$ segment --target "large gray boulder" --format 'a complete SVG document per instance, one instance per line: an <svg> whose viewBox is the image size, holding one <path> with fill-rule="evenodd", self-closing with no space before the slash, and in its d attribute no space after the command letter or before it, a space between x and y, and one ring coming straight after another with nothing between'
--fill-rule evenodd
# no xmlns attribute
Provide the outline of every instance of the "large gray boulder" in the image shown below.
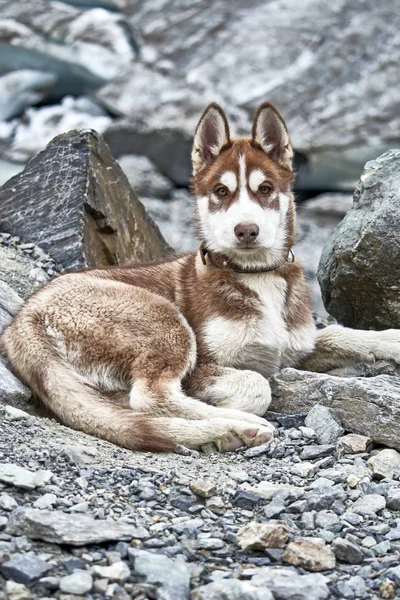
<svg viewBox="0 0 400 600"><path fill-rule="evenodd" d="M111 155L109 149L100 135L90 130L72 131L57 137L38 155L30 161L22 173L10 179L0 190L0 230L19 236L22 240L37 244L67 269L146 261L160 258L171 250L137 198L120 167Z"/></svg>
<svg viewBox="0 0 400 600"><path fill-rule="evenodd" d="M147 65L140 69L135 65L123 76L100 91L101 98L108 106L136 123L142 121L153 133L154 145L165 127L174 130L179 141L188 132L208 101L216 100L224 105L240 133L249 131L250 120L257 104L268 99L275 103L287 121L295 150L307 157L307 169L302 170L297 181L298 187L306 189L353 189L364 163L400 141L400 117L398 109L398 89L400 54L400 14L397 0L377 3L373 0L347 2L332 0L327 7L325 0L276 0L272 4L257 0L250 3L243 0L234 3L210 1L183 3L130 0L125 9L132 24L140 27L145 45L142 51ZM186 172L186 182L190 176L189 167Z"/></svg>
<svg viewBox="0 0 400 600"><path fill-rule="evenodd" d="M323 252L318 270L318 277L326 310L343 325L356 328L373 329L400 328L400 193L400 150L392 150L385 153L375 160L366 164L359 183L354 194L353 207L335 230Z"/></svg>

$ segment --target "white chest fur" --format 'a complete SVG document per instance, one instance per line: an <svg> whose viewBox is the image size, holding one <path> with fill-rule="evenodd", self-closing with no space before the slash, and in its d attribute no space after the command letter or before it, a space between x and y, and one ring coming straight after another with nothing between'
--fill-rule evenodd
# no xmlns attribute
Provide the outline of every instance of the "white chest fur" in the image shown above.
<svg viewBox="0 0 400 600"><path fill-rule="evenodd" d="M261 315L257 317L243 315L243 320L230 320L222 316L214 317L207 322L204 329L205 341L218 363L227 366L251 369L267 376L279 369L283 353L289 348L290 336L284 318L284 313L286 298L286 282L283 278L270 274L261 274L247 275L239 275L240 281L258 294L260 301L260 309Z"/></svg>

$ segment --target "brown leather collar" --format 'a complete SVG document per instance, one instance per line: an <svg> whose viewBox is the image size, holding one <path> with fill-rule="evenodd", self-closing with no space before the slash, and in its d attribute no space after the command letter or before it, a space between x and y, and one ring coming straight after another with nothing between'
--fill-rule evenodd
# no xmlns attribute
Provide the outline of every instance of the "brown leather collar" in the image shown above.
<svg viewBox="0 0 400 600"><path fill-rule="evenodd" d="M225 270L231 270L237 273L262 273L276 270L285 265L286 263L295 261L295 257L292 249L289 249L287 258L279 265L272 267L263 266L257 267L242 267L225 255L218 253L214 253L208 250L203 242L200 247L199 250L202 262L205 266L207 264L206 257L207 255L210 262L216 267Z"/></svg>

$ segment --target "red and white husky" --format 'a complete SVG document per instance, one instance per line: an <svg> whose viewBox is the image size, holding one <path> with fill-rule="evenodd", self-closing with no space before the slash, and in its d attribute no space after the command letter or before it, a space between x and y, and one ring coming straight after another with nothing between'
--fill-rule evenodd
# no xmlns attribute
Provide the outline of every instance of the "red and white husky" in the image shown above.
<svg viewBox="0 0 400 600"><path fill-rule="evenodd" d="M312 318L308 294L300 265L294 261L291 249L295 240L295 208L292 190L292 148L284 121L273 106L266 102L256 112L251 138L231 139L226 116L220 107L212 103L204 112L196 129L192 156L194 173L193 187L201 250L157 263L92 270L64 275L51 282L28 300L3 336L2 347L16 371L65 424L131 449L167 450L179 443L194 448L232 450L240 446L264 444L272 439L273 427L262 418L271 402L267 377L283 367L297 366L320 371L359 360L393 359L400 363L400 331L390 330L382 332L358 331L332 326L317 332Z"/></svg>

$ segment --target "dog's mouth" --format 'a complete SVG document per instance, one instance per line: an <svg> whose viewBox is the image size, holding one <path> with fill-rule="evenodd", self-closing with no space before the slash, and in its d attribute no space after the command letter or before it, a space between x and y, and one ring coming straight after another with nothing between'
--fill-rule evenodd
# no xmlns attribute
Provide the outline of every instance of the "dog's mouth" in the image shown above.
<svg viewBox="0 0 400 600"><path fill-rule="evenodd" d="M234 248L235 251L238 251L246 253L253 252L258 250L262 247L259 244L255 243L248 243L246 244L237 244Z"/></svg>

